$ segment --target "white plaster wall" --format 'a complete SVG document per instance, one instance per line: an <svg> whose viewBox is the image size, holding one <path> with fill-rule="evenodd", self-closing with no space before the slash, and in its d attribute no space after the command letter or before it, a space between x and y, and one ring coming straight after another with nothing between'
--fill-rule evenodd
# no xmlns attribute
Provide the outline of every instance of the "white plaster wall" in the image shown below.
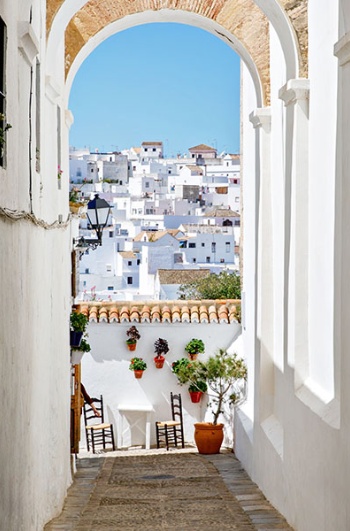
<svg viewBox="0 0 350 531"><path fill-rule="evenodd" d="M60 512L67 489L71 481L70 458L70 404L69 323L70 301L70 228L43 229L26 220L10 221L0 217L0 258L2 302L0 313L0 385L2 432L0 439L0 502L1 528L7 531L40 531L46 522ZM56 222L61 214L63 222L67 219L69 174L67 162L61 160L65 178L61 190L58 189L57 170L56 107L45 94L45 38L41 40L45 26L44 4L37 1L33 7L32 31L38 46L38 57L41 63L41 175L35 171L35 144L32 144L33 163L31 167L28 154L29 140L29 113L31 65L35 68L36 57L31 57L29 48L19 49L22 24L29 31L29 19L32 2L4 0L0 5L0 14L7 26L8 33L7 52L7 115L12 127L7 138L7 169L0 169L0 188L1 206L30 213L30 166L32 171L32 207L34 215L48 223ZM62 129L66 128L64 111L62 117ZM64 137L61 148L66 149Z"/></svg>
<svg viewBox="0 0 350 531"><path fill-rule="evenodd" d="M338 314L348 315L348 303L342 297L342 306L334 313L334 267L328 252L333 256L333 242L346 237L344 233L334 233L333 216L336 168L335 145L340 141L336 137L336 121L341 119L342 114L336 115L337 74L333 50L337 37L337 5L330 1L309 1L310 110L308 130L298 131L298 123L293 123L294 103L282 112L276 93L285 68L279 45L273 33L271 44L272 102L271 156L272 178L272 218L274 222L273 256L274 270L274 340L270 355L274 362L274 375L272 387L274 398L271 413L268 417L263 415L260 400L255 402L253 414L253 430L249 413L251 397L238 414L236 424L236 453L252 476L275 506L286 516L293 528L299 531L327 530L347 531L350 527L350 515L345 501L349 488L349 462L348 451L349 429L347 372L348 344L347 320L342 319L343 331L335 320ZM250 222L252 214L246 211L253 188L247 189L246 160L243 150L244 260L245 305L243 331L245 350L249 347L254 351L254 332L248 325L254 318L246 312L251 306L249 294L254 288L254 273L246 256L254 250L246 239L253 226ZM297 141L301 142L310 135L309 166L306 176L309 181L309 195L300 196L293 183L288 193L288 177L296 178L293 168L303 147ZM291 200L291 190L298 199L300 208L309 212L309 241L307 242L307 226L304 232L288 209L283 209L283 194L287 205ZM290 244L286 227L292 219L290 237L304 238L309 247L307 259L295 253L296 246ZM260 392L266 384L267 374L256 371L260 361L257 348L255 362L249 372L249 381L255 369L255 393ZM292 294L300 279L294 273L308 269L308 286L305 292ZM290 341L291 336L301 337L309 330L309 342L301 345ZM330 213L326 231L320 231L320 218L325 210ZM335 369L340 362L342 369L342 389L337 388L337 374ZM245 84L243 111L249 96ZM344 90L350 80L349 76L342 78ZM333 325L342 335L334 339ZM343 275L343 287L338 289L345 290L348 279ZM337 360L338 348L342 350L342 361ZM282 185L278 178L279 171L285 180ZM256 337L259 343L270 338ZM284 137L286 150L280 144ZM346 173L343 177L343 187L347 180ZM284 303L289 300L287 314ZM344 111L337 101L339 112ZM342 197L339 189L335 197ZM293 134L294 143L288 143ZM349 112L344 119L348 122ZM243 149L248 145L245 139ZM249 395L253 388L249 385Z"/></svg>
<svg viewBox="0 0 350 531"><path fill-rule="evenodd" d="M131 323L90 323L88 327L89 341L92 347L91 353L83 357L82 364L82 380L90 396L98 396L102 394L104 398L105 408L109 421L113 422L116 433L118 429L118 404L152 405L154 409L151 430L151 444L156 444L154 421L168 418L170 411L169 401L171 392L182 392L185 429L185 441L193 442L193 423L204 419L206 410L206 400L201 401L200 405L191 403L186 386L179 386L177 379L170 370L172 362L183 357L187 357L184 348L188 341L194 337L203 339L205 346L205 354L201 355L201 359L205 359L219 348L229 348L234 351L234 342L240 333L240 324L187 324L183 323L163 324L135 323L141 335L135 352L128 352L125 342L127 330ZM160 337L166 339L170 349L163 369L156 369L154 365L154 341ZM130 360L133 356L142 357L147 363L148 367L141 380L137 380L129 369ZM124 445L137 445L144 444L145 440L140 428L127 430L124 439ZM130 414L127 418L131 424L139 419L140 426L144 426L145 418L142 414ZM85 444L85 436L82 432L81 442Z"/></svg>

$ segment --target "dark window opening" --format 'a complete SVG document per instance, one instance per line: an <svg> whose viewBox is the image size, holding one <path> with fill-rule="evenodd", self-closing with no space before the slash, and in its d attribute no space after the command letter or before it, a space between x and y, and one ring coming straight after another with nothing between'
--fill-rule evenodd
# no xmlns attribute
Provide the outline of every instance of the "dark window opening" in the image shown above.
<svg viewBox="0 0 350 531"><path fill-rule="evenodd" d="M129 285L133 284L133 278L131 277L127 277L127 284Z"/></svg>

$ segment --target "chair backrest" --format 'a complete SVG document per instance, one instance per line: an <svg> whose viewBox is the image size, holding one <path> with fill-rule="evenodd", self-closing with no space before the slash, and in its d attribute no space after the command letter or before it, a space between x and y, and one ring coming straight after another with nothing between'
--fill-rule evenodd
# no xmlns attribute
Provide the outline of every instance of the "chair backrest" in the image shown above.
<svg viewBox="0 0 350 531"><path fill-rule="evenodd" d="M95 407L100 414L101 416L99 417L95 416L95 412L93 410L90 404L86 403L84 403L84 418L85 426L87 426L95 424L99 424L104 422L103 396L101 395L100 394L100 398L94 398L92 399Z"/></svg>
<svg viewBox="0 0 350 531"><path fill-rule="evenodd" d="M181 394L173 394L171 391L170 396L171 402L172 420L176 420L177 422L179 419L182 425L183 420L182 415L182 405Z"/></svg>

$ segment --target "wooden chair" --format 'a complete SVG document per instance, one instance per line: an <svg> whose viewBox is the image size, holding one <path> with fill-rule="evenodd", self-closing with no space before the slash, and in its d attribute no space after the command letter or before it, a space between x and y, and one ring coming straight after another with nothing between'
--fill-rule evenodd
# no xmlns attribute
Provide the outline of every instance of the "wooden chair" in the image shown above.
<svg viewBox="0 0 350 531"><path fill-rule="evenodd" d="M111 444L114 451L115 449L115 445L113 429L113 425L110 423L105 423L104 419L103 398L101 394L99 399L93 399L94 405L101 415L101 417L96 417L92 408L88 403L84 403L84 416L86 439L88 452L91 445L93 453L95 453L96 446L102 446L105 450L107 444Z"/></svg>
<svg viewBox="0 0 350 531"><path fill-rule="evenodd" d="M183 449L184 447L184 437L183 422L182 407L181 394L177 394L170 393L171 410L173 419L164 421L156 421L155 425L156 427L157 448L160 448L162 444L165 444L167 450L169 450L169 446L172 445L176 447L180 444Z"/></svg>

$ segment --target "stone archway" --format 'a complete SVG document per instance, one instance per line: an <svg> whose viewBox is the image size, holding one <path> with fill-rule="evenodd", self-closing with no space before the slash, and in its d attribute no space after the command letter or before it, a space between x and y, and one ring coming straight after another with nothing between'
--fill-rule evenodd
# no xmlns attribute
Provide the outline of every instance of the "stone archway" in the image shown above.
<svg viewBox="0 0 350 531"><path fill-rule="evenodd" d="M190 23L212 32L236 50L248 66L259 95L260 105L270 105L270 58L269 43L271 22L279 37L286 61L287 77L307 77L307 0L283 0L280 4L275 0L217 0L213 3L205 0L194 3L189 0L154 0L127 2L114 2L110 0L47 0L47 34L49 47L48 54L54 54L58 42L64 30L65 54L65 78L73 71L73 76L88 53L81 53L90 42L89 52L104 39L122 28L149 21L168 21ZM77 66L73 68L75 61Z"/></svg>

